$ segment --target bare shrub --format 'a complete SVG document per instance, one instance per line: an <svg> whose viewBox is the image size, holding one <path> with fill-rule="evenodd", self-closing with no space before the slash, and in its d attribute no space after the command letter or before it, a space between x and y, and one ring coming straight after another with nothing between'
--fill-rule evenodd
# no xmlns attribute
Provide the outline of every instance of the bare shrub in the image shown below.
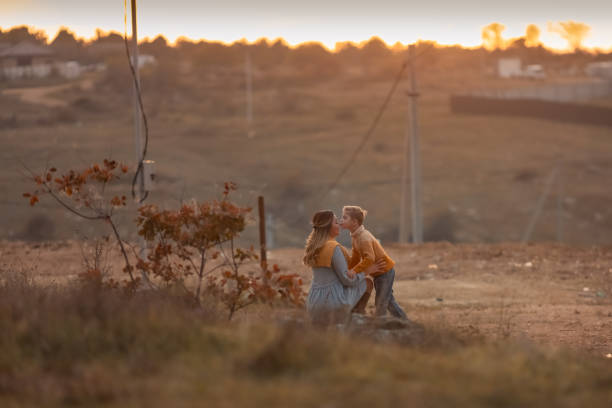
<svg viewBox="0 0 612 408"><path fill-rule="evenodd" d="M537 178L539 174L535 171L531 169L523 169L515 174L514 179L515 181L522 182L530 182Z"/></svg>
<svg viewBox="0 0 612 408"><path fill-rule="evenodd" d="M455 234L456 227L453 215L449 213L444 213L436 216L425 229L424 234L424 240L432 242L443 241L454 242L456 241Z"/></svg>
<svg viewBox="0 0 612 408"><path fill-rule="evenodd" d="M509 300L505 294L500 300L499 309L499 315L497 323L497 334L498 338L505 339L509 338L513 334L515 330L516 324L514 321L518 315L518 313L512 310L511 306L513 302L513 296L511 296Z"/></svg>
<svg viewBox="0 0 612 408"><path fill-rule="evenodd" d="M79 241L83 271L79 274L79 278L86 284L92 284L98 287L103 287L105 283L109 281L110 275L112 271L110 260L112 253L112 246L109 235L103 237L95 238L90 240L86 239Z"/></svg>
<svg viewBox="0 0 612 408"><path fill-rule="evenodd" d="M23 193L23 197L28 200L31 207L37 204L42 196L49 196L58 204L71 213L83 219L91 221L103 221L110 226L123 256L125 264L124 270L129 276L130 280L123 282L126 290L133 291L139 286L140 279L133 276L133 268L126 252L124 243L119 234L114 218L116 210L127 205L126 196L105 197L106 186L117 181L128 171L128 166L120 164L113 160L104 159L102 164L95 163L83 170L72 170L60 175L54 167L44 170L41 174L37 174L26 168L29 172L36 189L32 192ZM110 286L115 286L119 283L112 281Z"/></svg>
<svg viewBox="0 0 612 408"><path fill-rule="evenodd" d="M83 96L72 101L71 106L85 112L98 113L106 111L106 108L96 101L89 97Z"/></svg>
<svg viewBox="0 0 612 408"><path fill-rule="evenodd" d="M77 115L72 110L63 108L62 109L58 109L52 116L52 120L57 123L72 123L77 121Z"/></svg>
<svg viewBox="0 0 612 408"><path fill-rule="evenodd" d="M348 108L343 108L336 111L335 116L336 119L340 121L351 121L355 119L355 114L353 109L346 107Z"/></svg>
<svg viewBox="0 0 612 408"><path fill-rule="evenodd" d="M18 121L17 115L13 112L12 114L6 117L2 116L1 118L0 116L0 129L14 129L18 127L19 126Z"/></svg>
<svg viewBox="0 0 612 408"><path fill-rule="evenodd" d="M26 224L22 232L18 234L18 238L27 241L33 241L37 242L51 240L55 237L55 223L47 214L38 214L31 217Z"/></svg>

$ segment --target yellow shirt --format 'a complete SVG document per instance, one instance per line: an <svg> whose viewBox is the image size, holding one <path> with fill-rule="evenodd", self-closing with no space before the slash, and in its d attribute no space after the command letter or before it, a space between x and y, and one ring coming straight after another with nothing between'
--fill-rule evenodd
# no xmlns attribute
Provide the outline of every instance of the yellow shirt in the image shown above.
<svg viewBox="0 0 612 408"><path fill-rule="evenodd" d="M387 254L378 240L362 225L351 234L352 242L352 248L351 257L348 266L357 273L361 272L370 265L375 263L380 259L385 259L385 266L383 272L376 273L374 276L382 275L390 270L394 267L395 263Z"/></svg>

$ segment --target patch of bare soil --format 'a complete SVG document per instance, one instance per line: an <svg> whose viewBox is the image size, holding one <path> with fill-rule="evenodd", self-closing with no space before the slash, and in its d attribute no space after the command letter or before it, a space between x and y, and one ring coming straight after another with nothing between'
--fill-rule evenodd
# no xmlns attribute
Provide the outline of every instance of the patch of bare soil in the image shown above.
<svg viewBox="0 0 612 408"><path fill-rule="evenodd" d="M603 356L612 352L612 247L577 247L549 244L460 244L437 243L420 245L387 245L388 252L396 262L395 295L411 319L426 326L441 326L469 334L477 334L493 338L512 338L554 347L566 347ZM27 270L41 283L61 283L73 278L82 271L81 250L77 242L47 242L36 244L3 240L0 244L0 270ZM278 249L270 252L269 262L278 264L283 270L299 272L304 278L306 291L310 283L310 270L301 264L302 249ZM120 257L110 253L107 262L114 271L121 271ZM371 298L369 308L372 314L373 302Z"/></svg>
<svg viewBox="0 0 612 408"><path fill-rule="evenodd" d="M425 325L441 325L464 332L499 338L509 337L557 347L567 347L602 355L612 353L612 247L583 248L550 244L523 245L519 244L459 244L437 243L420 245L397 245L388 247L389 254L396 262L395 296L406 311L410 318ZM300 264L301 250L297 249L274 250L270 257L283 268L298 269L309 283L309 270ZM369 308L372 313L373 302L371 298Z"/></svg>
<svg viewBox="0 0 612 408"><path fill-rule="evenodd" d="M76 82L71 82L57 85L36 87L14 88L4 90L2 94L16 96L24 102L43 105L49 107L64 107L68 105L68 102L54 95L71 87L77 86L84 91L90 91L93 87L93 81L89 76Z"/></svg>

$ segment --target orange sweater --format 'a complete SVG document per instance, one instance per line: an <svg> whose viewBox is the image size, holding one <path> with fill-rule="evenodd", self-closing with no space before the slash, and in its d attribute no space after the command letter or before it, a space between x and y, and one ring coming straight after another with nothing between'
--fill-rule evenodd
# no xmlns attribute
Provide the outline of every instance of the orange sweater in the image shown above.
<svg viewBox="0 0 612 408"><path fill-rule="evenodd" d="M395 263L387 254L378 240L362 225L355 232L351 234L352 240L352 251L348 267L357 273L361 272L370 265L381 259L385 259L385 267L383 271L372 276L378 276L389 271L394 267Z"/></svg>
<svg viewBox="0 0 612 408"><path fill-rule="evenodd" d="M350 260L348 252L343 246L334 239L331 239L325 243L317 255L315 267L331 267L333 254L336 247L339 246L348 264L349 260Z"/></svg>

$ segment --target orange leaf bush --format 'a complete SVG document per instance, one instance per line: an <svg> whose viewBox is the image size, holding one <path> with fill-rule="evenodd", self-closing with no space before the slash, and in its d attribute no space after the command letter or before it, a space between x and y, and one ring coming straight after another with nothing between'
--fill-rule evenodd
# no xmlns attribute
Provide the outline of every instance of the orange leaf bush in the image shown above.
<svg viewBox="0 0 612 408"><path fill-rule="evenodd" d="M227 307L230 320L236 311L255 303L304 305L304 293L300 277L296 274L283 274L278 266L260 268L257 255L252 246L247 249L235 247L235 240L246 227L251 208L239 206L229 200L230 193L237 189L234 183L225 183L221 199L183 205L177 210L163 210L154 205L145 205L139 208L136 221L139 233L147 243L148 251L146 256L142 257L135 253L136 265L131 264L113 219L113 210L126 206L126 196L104 197L105 186L119 179L127 171L127 166L105 159L102 164L94 164L81 171L71 170L59 176L54 176L57 170L53 168L32 177L37 188L34 192L22 194L34 206L39 200L39 196L47 194L72 213L90 220L102 220L109 223L122 252L125 263L124 272L129 274L130 280L123 282L122 289L133 292L145 281L151 289L174 286L180 287L188 297L199 305L203 295L213 296ZM121 287L118 281L104 278L98 267L90 266L79 277L94 287L108 289ZM134 277L135 269L141 273L142 279Z"/></svg>
<svg viewBox="0 0 612 408"><path fill-rule="evenodd" d="M93 221L97 220L107 222L111 227L117 242L121 249L125 264L124 271L129 274L130 280L123 282L125 288L134 290L140 285L140 279L134 277L132 273L134 268L130 263L122 240L116 227L113 217L115 209L127 206L126 196L115 196L109 199L104 196L105 188L109 183L119 180L127 171L127 166L120 164L114 160L104 159L102 164L95 163L81 171L71 170L61 175L56 175L57 169L53 167L39 174L30 173L37 188L32 192L23 193L23 197L29 200L29 205L34 206L39 200L40 196L49 195L59 204L72 213L82 218ZM101 282L102 277L95 268L88 268L80 278L90 281L95 284ZM117 286L117 282L108 282L111 287Z"/></svg>
<svg viewBox="0 0 612 408"><path fill-rule="evenodd" d="M240 207L229 200L229 194L237 187L232 183L226 183L222 199L199 203L184 204L177 210L161 210L153 205L144 206L139 209L139 216L137 220L140 235L147 241L149 249L146 259L139 259L135 267L146 275L169 285L178 285L198 304L202 295L212 295L227 307L230 320L236 311L255 303L274 303L280 301L299 306L303 305L304 297L301 279L296 275L282 275L277 265L271 270L260 270L257 255L252 247L247 249L235 248L235 240L247 225L247 218L252 209L245 207Z"/></svg>

